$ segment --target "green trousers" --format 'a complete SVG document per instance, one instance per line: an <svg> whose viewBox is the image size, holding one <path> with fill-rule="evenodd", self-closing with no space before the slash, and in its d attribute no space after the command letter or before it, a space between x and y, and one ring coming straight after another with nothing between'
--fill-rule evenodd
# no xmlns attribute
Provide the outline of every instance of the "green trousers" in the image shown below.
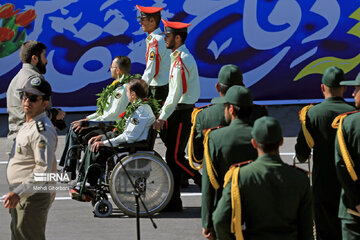
<svg viewBox="0 0 360 240"><path fill-rule="evenodd" d="M45 240L45 231L47 219L48 212L51 206L51 193L37 193L28 197L22 197L15 209L11 209L11 222L10 226L11 230L11 240Z"/></svg>

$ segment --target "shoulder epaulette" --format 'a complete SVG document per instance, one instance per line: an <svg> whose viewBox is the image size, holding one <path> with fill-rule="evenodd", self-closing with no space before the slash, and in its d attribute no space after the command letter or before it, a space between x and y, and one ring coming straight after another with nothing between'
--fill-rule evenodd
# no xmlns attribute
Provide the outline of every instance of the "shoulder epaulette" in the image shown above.
<svg viewBox="0 0 360 240"><path fill-rule="evenodd" d="M333 122L332 125L333 128L337 128L337 138L341 154L343 158L346 167L352 180L354 181L358 180L358 177L354 169L354 163L347 148L342 129L343 120L349 115L358 112L358 110L354 111L342 114L336 117Z"/></svg>
<svg viewBox="0 0 360 240"><path fill-rule="evenodd" d="M39 121L41 120L37 121L36 120L36 125L38 132L46 131L45 130L45 126L43 122L44 121Z"/></svg>
<svg viewBox="0 0 360 240"><path fill-rule="evenodd" d="M211 131L224 127L221 125L218 126L206 129L203 130L203 134L205 135L205 134L209 129Z"/></svg>
<svg viewBox="0 0 360 240"><path fill-rule="evenodd" d="M313 148L314 146L314 141L311 135L306 127L306 116L309 109L315 105L311 104L302 108L299 112L299 117L301 124L302 130L309 148Z"/></svg>
<svg viewBox="0 0 360 240"><path fill-rule="evenodd" d="M246 161L238 163L233 164L228 168L231 169L233 167L241 167L253 162L253 160L250 160Z"/></svg>

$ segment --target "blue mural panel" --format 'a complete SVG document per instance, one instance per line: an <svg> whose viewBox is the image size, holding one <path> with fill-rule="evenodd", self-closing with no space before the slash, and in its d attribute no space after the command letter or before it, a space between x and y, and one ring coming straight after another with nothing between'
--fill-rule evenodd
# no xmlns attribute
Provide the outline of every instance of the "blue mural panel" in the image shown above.
<svg viewBox="0 0 360 240"><path fill-rule="evenodd" d="M51 83L54 92L53 99L54 105L74 111L96 106L96 94L111 82L109 67L114 57L118 55L127 55L132 61L132 73L143 73L145 67L146 35L142 30L136 18L138 14L135 5L164 7L162 17L167 20L191 23L186 44L197 61L202 89L199 102L207 102L218 94L214 88L218 72L224 64L236 64L244 71L244 84L253 91L255 100L267 104L284 104L304 102L314 102L322 98L320 89L321 73L329 66L335 65L343 69L348 79L353 79L360 70L359 64L360 60L360 7L359 2L354 0L311 0L307 1L285 0L195 0L174 1L152 0L135 1L129 0L104 0L100 1L72 0L15 0L0 3L0 110L6 112L6 90L11 80L22 66L19 57L19 48L23 40L40 40L48 46L47 55L48 63L45 78ZM346 96L351 98L349 90Z"/></svg>

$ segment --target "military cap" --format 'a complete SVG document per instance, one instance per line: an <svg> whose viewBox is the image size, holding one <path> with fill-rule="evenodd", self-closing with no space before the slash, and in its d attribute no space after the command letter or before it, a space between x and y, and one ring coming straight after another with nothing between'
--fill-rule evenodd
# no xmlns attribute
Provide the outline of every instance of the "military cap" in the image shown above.
<svg viewBox="0 0 360 240"><path fill-rule="evenodd" d="M360 73L359 73L356 78L355 80L347 81L343 81L339 84L341 85L354 86L360 86Z"/></svg>
<svg viewBox="0 0 360 240"><path fill-rule="evenodd" d="M322 77L322 83L327 86L330 87L338 87L340 86L340 82L345 80L345 76L343 70L334 66L327 68L324 72L323 76Z"/></svg>
<svg viewBox="0 0 360 240"><path fill-rule="evenodd" d="M252 136L255 140L257 142L261 144L266 144L279 143L282 138L282 130L279 123L275 118L267 116L263 116L255 121L253 127L252 132Z"/></svg>
<svg viewBox="0 0 360 240"><path fill-rule="evenodd" d="M232 64L227 64L229 65L224 65L220 70L218 76L218 82L225 85L229 86L236 85L244 85L243 82L243 77L241 69L237 66Z"/></svg>
<svg viewBox="0 0 360 240"><path fill-rule="evenodd" d="M19 91L29 93L40 96L50 96L52 92L51 86L50 85L46 80L39 76L33 76L27 81L24 87L25 88L17 89L17 91Z"/></svg>
<svg viewBox="0 0 360 240"><path fill-rule="evenodd" d="M175 22L167 21L163 19L162 20L162 21L164 25L164 33L167 34L165 33L182 32L187 32L187 28L192 24L190 24L179 22Z"/></svg>
<svg viewBox="0 0 360 240"><path fill-rule="evenodd" d="M214 98L211 103L227 103L241 107L252 106L253 104L253 100L251 91L243 86L242 86L237 85L230 87L225 96L224 97Z"/></svg>
<svg viewBox="0 0 360 240"><path fill-rule="evenodd" d="M160 15L160 11L164 9L162 6L162 8L160 7L147 7L136 5L136 7L140 12L140 16L136 18L143 18L148 17L154 15Z"/></svg>

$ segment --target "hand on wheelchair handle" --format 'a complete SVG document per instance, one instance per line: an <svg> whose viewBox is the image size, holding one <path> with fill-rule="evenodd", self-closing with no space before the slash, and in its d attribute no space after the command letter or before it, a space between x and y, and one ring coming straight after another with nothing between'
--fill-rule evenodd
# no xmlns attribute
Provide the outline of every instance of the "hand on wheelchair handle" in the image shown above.
<svg viewBox="0 0 360 240"><path fill-rule="evenodd" d="M101 140L102 136L103 135L99 135L95 136L89 139L88 144L88 145L92 145L91 144Z"/></svg>

